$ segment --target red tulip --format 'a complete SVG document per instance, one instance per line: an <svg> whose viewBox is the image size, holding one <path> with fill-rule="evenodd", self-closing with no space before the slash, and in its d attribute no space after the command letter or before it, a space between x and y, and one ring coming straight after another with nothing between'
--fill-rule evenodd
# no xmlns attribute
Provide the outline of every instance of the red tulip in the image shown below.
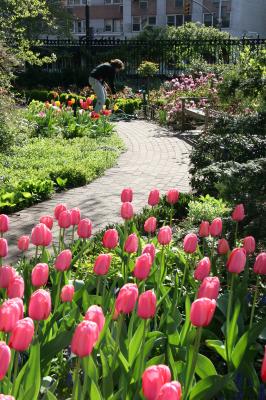
<svg viewBox="0 0 266 400"><path fill-rule="evenodd" d="M40 218L39 222L45 224L51 231L53 227L53 221L54 223L53 217L49 215L47 215L40 217Z"/></svg>
<svg viewBox="0 0 266 400"><path fill-rule="evenodd" d="M112 258L111 255L107 254L100 254L96 259L94 265L94 273L97 275L105 275L108 273L111 263Z"/></svg>
<svg viewBox="0 0 266 400"><path fill-rule="evenodd" d="M104 233L103 240L103 246L106 248L110 249L114 249L118 244L119 236L118 237L118 232L114 229L109 229Z"/></svg>
<svg viewBox="0 0 266 400"><path fill-rule="evenodd" d="M63 286L60 297L62 302L72 302L74 295L75 290L73 285L69 284L64 286Z"/></svg>
<svg viewBox="0 0 266 400"><path fill-rule="evenodd" d="M248 236L243 239L243 248L246 250L247 254L251 254L254 253L256 246L256 242L253 236Z"/></svg>
<svg viewBox="0 0 266 400"><path fill-rule="evenodd" d="M33 293L30 298L29 307L29 315L32 319L37 321L46 320L49 316L51 312L51 299L50 294L47 290L39 289Z"/></svg>
<svg viewBox="0 0 266 400"><path fill-rule="evenodd" d="M115 308L119 314L120 313L128 314L133 311L138 297L138 288L136 284L128 283L123 286L120 290L117 298L115 304Z"/></svg>
<svg viewBox="0 0 266 400"><path fill-rule="evenodd" d="M156 297L155 293L151 290L148 290L140 295L139 297L137 313L140 318L144 319L148 319L153 318L156 312Z"/></svg>
<svg viewBox="0 0 266 400"><path fill-rule="evenodd" d="M39 263L34 267L32 271L31 276L32 285L38 287L44 286L47 284L49 273L49 268L47 264L43 263Z"/></svg>
<svg viewBox="0 0 266 400"><path fill-rule="evenodd" d="M173 381L163 385L160 390L158 396L156 400L180 400L182 396L182 391L180 383L177 381Z"/></svg>
<svg viewBox="0 0 266 400"><path fill-rule="evenodd" d="M199 228L199 236L202 237L208 237L210 232L210 225L208 221L202 221Z"/></svg>
<svg viewBox="0 0 266 400"><path fill-rule="evenodd" d="M32 319L30 318L26 318L18 321L14 327L9 342L9 346L13 349L20 352L25 351L27 350L31 343L33 338L34 332L34 324Z"/></svg>
<svg viewBox="0 0 266 400"><path fill-rule="evenodd" d="M7 290L7 294L8 298L12 299L13 298L22 298L24 295L24 287L25 289L24 281L22 277L18 275L15 275L9 282L9 284Z"/></svg>
<svg viewBox="0 0 266 400"><path fill-rule="evenodd" d="M80 220L79 225L78 223L78 228L77 232L79 237L85 239L87 239L91 237L92 233L92 222L87 218Z"/></svg>
<svg viewBox="0 0 266 400"><path fill-rule="evenodd" d="M81 212L79 208L74 208L70 210L71 216L71 225L73 226L78 225L81 219Z"/></svg>
<svg viewBox="0 0 266 400"><path fill-rule="evenodd" d="M218 254L223 255L227 255L230 250L229 244L227 240L223 238L221 239L219 239L218 244L217 250Z"/></svg>
<svg viewBox="0 0 266 400"><path fill-rule="evenodd" d="M0 288L2 288L7 289L10 281L16 276L16 270L12 267L7 265L3 265L5 266L0 267Z"/></svg>
<svg viewBox="0 0 266 400"><path fill-rule="evenodd" d="M60 228L66 229L70 227L71 225L71 214L70 210L65 210L60 213L58 219L58 224Z"/></svg>
<svg viewBox="0 0 266 400"><path fill-rule="evenodd" d="M10 300L3 301L5 302L0 306L0 331L7 332L11 332L19 319L23 318L23 304L20 298L21 303L19 303L18 299L10 299Z"/></svg>
<svg viewBox="0 0 266 400"><path fill-rule="evenodd" d="M121 201L122 203L129 202L131 203L133 200L133 190L130 188L126 188L122 190L121 195Z"/></svg>
<svg viewBox="0 0 266 400"><path fill-rule="evenodd" d="M67 250L63 250L57 257L55 263L55 268L59 271L63 272L69 269L71 265L72 259L72 253L68 248Z"/></svg>
<svg viewBox="0 0 266 400"><path fill-rule="evenodd" d="M150 217L145 221L144 225L144 229L146 233L154 233L156 230L157 225L157 221L155 217Z"/></svg>
<svg viewBox="0 0 266 400"><path fill-rule="evenodd" d="M153 243L149 244L146 244L142 251L142 255L143 254L147 253L150 254L152 260L152 264L154 262L156 251L155 247Z"/></svg>
<svg viewBox="0 0 266 400"><path fill-rule="evenodd" d="M144 372L142 376L142 388L144 396L147 400L157 400L158 395L162 386L167 383L170 382L171 378L171 374L170 370L167 366L163 365L154 365L156 366L151 366L147 368Z"/></svg>
<svg viewBox="0 0 266 400"><path fill-rule="evenodd" d="M49 246L52 241L52 233L48 227L45 224L41 223L39 224L38 224L32 229L31 236L31 242L36 246L42 246L44 247Z"/></svg>
<svg viewBox="0 0 266 400"><path fill-rule="evenodd" d="M152 190L149 194L148 200L148 204L151 206L154 206L158 204L160 200L160 193L158 189L156 189Z"/></svg>
<svg viewBox="0 0 266 400"><path fill-rule="evenodd" d="M172 231L170 227L169 226L165 226L161 228L160 229L158 235L158 242L162 245L167 245L171 242L172 238Z"/></svg>
<svg viewBox="0 0 266 400"><path fill-rule="evenodd" d="M133 207L131 203L130 202L126 202L122 204L121 209L121 217L126 220L129 220L133 218L134 214Z"/></svg>
<svg viewBox="0 0 266 400"><path fill-rule="evenodd" d="M129 253L136 253L138 249L138 239L137 235L133 233L134 234L130 234L126 240L124 247L125 252Z"/></svg>
<svg viewBox="0 0 266 400"><path fill-rule="evenodd" d="M0 238L0 258L3 258L7 256L8 254L8 244L6 239L2 238Z"/></svg>
<svg viewBox="0 0 266 400"><path fill-rule="evenodd" d="M190 233L185 236L183 243L184 250L186 253L190 253L190 254L195 252L197 248L198 243L198 239L196 234Z"/></svg>
<svg viewBox="0 0 266 400"><path fill-rule="evenodd" d="M193 325L197 327L202 327L207 326L211 323L216 307L216 302L213 298L212 300L208 298L199 298L192 303L190 314L190 318L192 325Z"/></svg>
<svg viewBox="0 0 266 400"><path fill-rule="evenodd" d="M235 248L231 253L229 257L226 265L229 272L238 274L242 272L244 270L246 262L246 251L242 248Z"/></svg>
<svg viewBox="0 0 266 400"><path fill-rule="evenodd" d="M2 381L6 374L9 368L10 363L11 359L11 351L7 344L3 341L0 341L0 381Z"/></svg>
<svg viewBox="0 0 266 400"><path fill-rule="evenodd" d="M8 216L4 214L0 214L0 233L4 233L8 231L9 229L9 218Z"/></svg>
<svg viewBox="0 0 266 400"><path fill-rule="evenodd" d="M220 286L220 282L218 277L206 277L201 284L198 293L198 298L207 298L216 300L219 294Z"/></svg>
<svg viewBox="0 0 266 400"><path fill-rule="evenodd" d="M264 356L261 368L261 378L264 383L266 383L266 345L264 348Z"/></svg>
<svg viewBox="0 0 266 400"><path fill-rule="evenodd" d="M28 250L30 242L30 237L25 235L23 236L22 236L18 239L18 243L17 245L19 250L24 252Z"/></svg>
<svg viewBox="0 0 266 400"><path fill-rule="evenodd" d="M209 276L211 268L211 263L209 258L208 257L204 257L203 259L198 262L196 269L194 273L194 278L197 280L201 281L208 276Z"/></svg>
<svg viewBox="0 0 266 400"><path fill-rule="evenodd" d="M82 358L90 355L99 337L99 330L97 325L95 322L84 320L77 326L72 339L71 346L71 351L79 357Z"/></svg>
<svg viewBox="0 0 266 400"><path fill-rule="evenodd" d="M179 191L176 189L171 189L167 192L166 199L169 204L174 204L178 202L179 196Z"/></svg>
<svg viewBox="0 0 266 400"><path fill-rule="evenodd" d="M237 205L233 211L232 215L232 219L237 222L238 222L242 221L245 217L245 213L243 204L238 204L240 205Z"/></svg>
<svg viewBox="0 0 266 400"><path fill-rule="evenodd" d="M59 216L61 212L67 210L67 206L66 205L61 203L62 204L59 204L55 207L54 212L54 216L56 219L57 221L59 218Z"/></svg>
<svg viewBox="0 0 266 400"><path fill-rule="evenodd" d="M256 258L254 266L254 273L262 275L266 275L266 252L261 252Z"/></svg>
<svg viewBox="0 0 266 400"><path fill-rule="evenodd" d="M221 235L223 226L221 218L215 218L212 222L210 226L210 234L212 237L216 237Z"/></svg>
<svg viewBox="0 0 266 400"><path fill-rule="evenodd" d="M150 254L148 253L144 253L136 259L135 266L133 272L133 274L137 279L142 280L147 279L147 278L149 275L152 264L152 259Z"/></svg>
<svg viewBox="0 0 266 400"><path fill-rule="evenodd" d="M100 334L105 324L105 319L102 308L101 307L96 305L93 305L89 307L85 315L84 319L90 321L97 323L98 328Z"/></svg>

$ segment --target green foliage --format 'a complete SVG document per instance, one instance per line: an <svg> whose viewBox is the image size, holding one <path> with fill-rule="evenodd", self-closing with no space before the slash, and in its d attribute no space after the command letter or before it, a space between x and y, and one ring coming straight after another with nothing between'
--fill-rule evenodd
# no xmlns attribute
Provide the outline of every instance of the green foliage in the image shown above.
<svg viewBox="0 0 266 400"><path fill-rule="evenodd" d="M225 202L221 199L217 199L208 195L204 196L201 196L198 198L189 202L188 207L188 217L194 224L199 223L204 220L211 222L214 218L219 217L223 218L228 216L230 209Z"/></svg>
<svg viewBox="0 0 266 400"><path fill-rule="evenodd" d="M138 98L132 99L121 99L123 98L116 100L116 103L115 103L118 108L118 112L119 110L123 110L126 114L131 115L133 115L136 111L136 110L140 109L142 103L142 99Z"/></svg>
<svg viewBox="0 0 266 400"><path fill-rule="evenodd" d="M21 94L25 96L27 102L29 102L33 100L44 102L48 100L49 93L47 90L41 89L36 89L32 90L26 90Z"/></svg>
<svg viewBox="0 0 266 400"><path fill-rule="evenodd" d="M151 77L155 75L159 72L159 65L153 62L147 61L143 61L138 68L138 72L141 76L146 77Z"/></svg>

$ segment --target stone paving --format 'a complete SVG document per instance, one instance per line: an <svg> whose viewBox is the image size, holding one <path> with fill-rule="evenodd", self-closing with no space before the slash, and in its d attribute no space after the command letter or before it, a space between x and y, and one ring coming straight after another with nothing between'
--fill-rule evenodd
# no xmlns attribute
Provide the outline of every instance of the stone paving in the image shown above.
<svg viewBox="0 0 266 400"><path fill-rule="evenodd" d="M188 192L190 188L189 183L189 156L191 145L182 138L154 124L143 121L132 121L130 122L118 122L117 127L118 133L124 141L127 149L120 157L117 164L102 176L86 186L55 194L51 200L46 201L14 214L10 218L10 231L8 237L10 258L4 261L15 261L17 253L16 244L18 237L24 234L30 234L32 227L38 222L41 215L52 214L55 205L61 202L66 203L69 208L80 207L83 217L89 217L93 223L94 231L101 229L109 223L114 223L121 220L119 215L120 205L120 192L125 187L132 187L134 191L134 211L139 212L146 203L149 191L155 187L164 192L168 189L174 187L183 192Z"/></svg>

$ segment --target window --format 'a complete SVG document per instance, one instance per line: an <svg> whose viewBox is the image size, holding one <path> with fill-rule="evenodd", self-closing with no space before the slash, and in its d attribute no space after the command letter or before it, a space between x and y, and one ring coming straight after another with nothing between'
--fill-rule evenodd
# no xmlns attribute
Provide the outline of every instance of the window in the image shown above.
<svg viewBox="0 0 266 400"><path fill-rule="evenodd" d="M178 8L183 8L184 6L184 1L182 0L175 0L175 7Z"/></svg>
<svg viewBox="0 0 266 400"><path fill-rule="evenodd" d="M204 13L206 14L203 14L203 22L205 26L213 26L213 14L208 13Z"/></svg>
<svg viewBox="0 0 266 400"><path fill-rule="evenodd" d="M111 4L123 4L123 0L104 0L104 4L108 5Z"/></svg>
<svg viewBox="0 0 266 400"><path fill-rule="evenodd" d="M148 25L152 26L150 25L156 25L156 16L151 16L153 17L148 17Z"/></svg>
<svg viewBox="0 0 266 400"><path fill-rule="evenodd" d="M118 19L114 19L113 22L113 32L122 32L122 20Z"/></svg>
<svg viewBox="0 0 266 400"><path fill-rule="evenodd" d="M184 23L192 21L191 20L191 15L178 14L176 15L168 15L167 18L167 25L170 26L182 26Z"/></svg>
<svg viewBox="0 0 266 400"><path fill-rule="evenodd" d="M228 10L227 7L222 7L221 11L222 25L221 27L224 28L229 28L230 26L230 12L226 11Z"/></svg>
<svg viewBox="0 0 266 400"><path fill-rule="evenodd" d="M118 19L108 19L104 21L104 31L107 32L121 32L122 30L122 20Z"/></svg>
<svg viewBox="0 0 266 400"><path fill-rule="evenodd" d="M168 15L167 18L167 25L170 26L175 26L175 16L173 15Z"/></svg>
<svg viewBox="0 0 266 400"><path fill-rule="evenodd" d="M145 28L147 26L152 26L156 25L156 16L145 16L139 17L139 16L137 17L133 17L132 22L132 31L134 32L138 32Z"/></svg>
<svg viewBox="0 0 266 400"><path fill-rule="evenodd" d="M147 9L148 7L148 0L139 0L139 5L140 9Z"/></svg>
<svg viewBox="0 0 266 400"><path fill-rule="evenodd" d="M178 28L178 26L182 26L184 23L184 16L183 14L180 14L176 15L176 20L175 24Z"/></svg>
<svg viewBox="0 0 266 400"><path fill-rule="evenodd" d="M81 34L85 33L86 29L86 21L84 20L75 20L73 23L73 32L76 34Z"/></svg>
<svg viewBox="0 0 266 400"><path fill-rule="evenodd" d="M140 17L133 17L132 30L135 32L139 32L141 29Z"/></svg>
<svg viewBox="0 0 266 400"><path fill-rule="evenodd" d="M67 5L73 6L74 5L86 5L86 0L67 0Z"/></svg>
<svg viewBox="0 0 266 400"><path fill-rule="evenodd" d="M190 15L185 15L184 18L184 23L187 23L192 21L192 16Z"/></svg>
<svg viewBox="0 0 266 400"><path fill-rule="evenodd" d="M104 31L107 32L112 32L113 30L113 22L110 18L110 20L105 20L104 23Z"/></svg>

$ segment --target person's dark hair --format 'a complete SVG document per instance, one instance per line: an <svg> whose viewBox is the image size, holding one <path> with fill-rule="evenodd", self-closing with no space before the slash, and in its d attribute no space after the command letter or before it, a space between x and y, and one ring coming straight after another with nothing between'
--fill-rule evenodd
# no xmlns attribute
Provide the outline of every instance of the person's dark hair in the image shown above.
<svg viewBox="0 0 266 400"><path fill-rule="evenodd" d="M124 63L119 59L113 59L115 60L111 60L110 63L110 64L116 68L123 70L124 68Z"/></svg>

